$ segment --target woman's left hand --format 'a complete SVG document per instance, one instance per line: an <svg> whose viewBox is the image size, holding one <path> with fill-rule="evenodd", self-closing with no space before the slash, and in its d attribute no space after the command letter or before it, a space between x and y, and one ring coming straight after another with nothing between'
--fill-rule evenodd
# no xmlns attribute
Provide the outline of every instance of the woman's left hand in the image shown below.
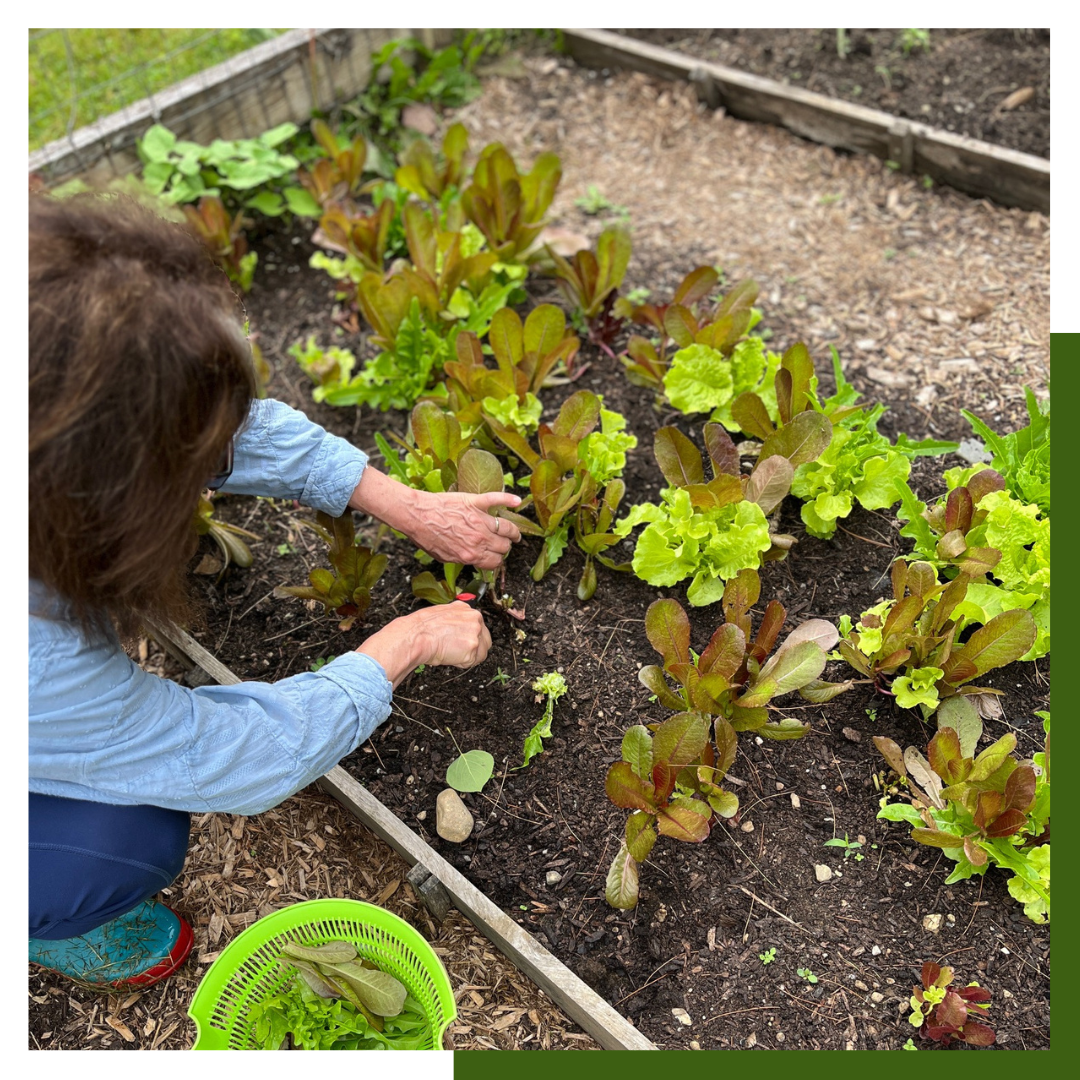
<svg viewBox="0 0 1080 1080"><path fill-rule="evenodd" d="M492 513L500 507L515 508L522 502L519 497L508 492L492 492L480 494L455 493L433 493L410 488L367 466L349 503L350 507L370 514L406 535L431 556L441 561L466 564L482 570L495 569L500 565L512 544L521 540L521 533L513 523Z"/></svg>

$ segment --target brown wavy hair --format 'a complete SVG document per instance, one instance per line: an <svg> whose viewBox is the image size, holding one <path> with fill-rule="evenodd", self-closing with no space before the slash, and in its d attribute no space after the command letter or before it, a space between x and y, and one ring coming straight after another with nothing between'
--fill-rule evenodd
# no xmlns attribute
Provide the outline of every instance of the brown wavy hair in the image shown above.
<svg viewBox="0 0 1080 1080"><path fill-rule="evenodd" d="M87 194L61 200L38 194L29 196L29 573L68 602L71 616L89 638L114 628L126 638L147 618L185 622L192 614L184 567L194 550L193 518L198 496L247 414L254 390L250 349L240 328L239 305L224 276L194 234L128 198Z"/></svg>

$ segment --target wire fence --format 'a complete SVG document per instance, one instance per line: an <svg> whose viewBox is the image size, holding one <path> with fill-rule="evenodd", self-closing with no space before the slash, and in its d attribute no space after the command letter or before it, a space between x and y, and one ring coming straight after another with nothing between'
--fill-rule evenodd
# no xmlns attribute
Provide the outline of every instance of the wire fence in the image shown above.
<svg viewBox="0 0 1080 1080"><path fill-rule="evenodd" d="M282 33L273 29L29 29L29 148L31 152L130 104L143 99L150 99L167 87Z"/></svg>

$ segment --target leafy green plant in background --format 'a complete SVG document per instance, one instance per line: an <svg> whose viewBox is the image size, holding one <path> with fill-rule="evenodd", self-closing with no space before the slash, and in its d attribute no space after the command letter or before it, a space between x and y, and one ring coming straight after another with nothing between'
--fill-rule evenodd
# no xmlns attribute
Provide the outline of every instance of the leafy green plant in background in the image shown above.
<svg viewBox="0 0 1080 1080"><path fill-rule="evenodd" d="M532 683L532 689L537 693L536 702L544 702L544 711L542 717L531 729L524 742L524 758L520 768L526 768L532 759L543 751L543 739L551 736L554 705L569 690L563 675L557 672L549 672L539 677Z"/></svg>
<svg viewBox="0 0 1080 1080"><path fill-rule="evenodd" d="M790 536L770 532L767 519L788 492L795 467L817 456L828 444L831 428L826 418L808 412L763 447L751 476L742 478L739 451L721 424L705 424L704 437L714 477L706 483L701 454L690 440L674 427L661 427L654 438L654 455L669 486L661 491L661 504L639 503L614 528L615 535L624 536L640 524L648 524L636 542L632 565L636 575L653 585L668 587L691 577L687 598L694 607L719 601L727 581L744 569L759 567L763 559L783 558L795 540Z"/></svg>
<svg viewBox="0 0 1080 1080"><path fill-rule="evenodd" d="M624 228L629 228L630 211L625 206L613 203L602 193L597 185L589 184L586 190L586 194L574 201L574 205L590 216L610 215L617 219L617 223Z"/></svg>
<svg viewBox="0 0 1080 1080"><path fill-rule="evenodd" d="M501 143L492 143L483 149L474 167L471 182L462 193L462 207L467 217L486 237L490 249L502 262L522 262L545 225L545 215L553 199L562 175L560 158L552 152L541 153L528 173L521 173L514 160Z"/></svg>
<svg viewBox="0 0 1080 1080"><path fill-rule="evenodd" d="M762 964L766 966L774 961L776 957L776 947L771 947L758 955Z"/></svg>
<svg viewBox="0 0 1080 1080"><path fill-rule="evenodd" d="M841 617L839 655L864 678L839 684L820 683L809 689L810 700L826 700L860 682L873 684L879 691L893 695L900 708L918 708L927 719L943 701L956 695L975 696L1001 693L991 688L971 685L971 680L1017 660L1031 648L1038 630L1030 613L1016 608L1001 613L980 626L961 645L959 636L969 620L958 613L972 582L964 573L944 585L939 583L934 566L921 560L911 564L897 558L891 570L893 597L864 612L855 625L847 614Z"/></svg>
<svg viewBox="0 0 1080 1080"><path fill-rule="evenodd" d="M989 465L1003 477L1007 490L1019 501L1026 504L1035 503L1046 518L1050 517L1050 400L1040 405L1031 389L1025 386L1025 396L1029 422L1024 428L1004 436L998 435L983 421L968 410L960 410L974 432L984 440L986 447L993 456Z"/></svg>
<svg viewBox="0 0 1080 1080"><path fill-rule="evenodd" d="M312 396L315 401L322 401L328 389L349 381L356 359L351 351L335 346L330 346L324 350L316 344L316 336L312 333L304 346L299 342L294 343L288 350L288 354L296 359L301 368L315 384Z"/></svg>
<svg viewBox="0 0 1080 1080"><path fill-rule="evenodd" d="M290 596L320 602L327 613L333 611L342 618L339 628L344 631L351 629L356 620L362 618L371 603L371 590L384 572L389 558L384 554L377 554L371 549L358 544L352 511L335 518L319 510L315 522L297 519L313 530L327 545L331 569L317 568L309 572L310 586L278 586L273 595L280 597Z"/></svg>
<svg viewBox="0 0 1080 1080"><path fill-rule="evenodd" d="M480 83L470 69L483 53L453 44L433 52L415 37L390 41L370 57L374 78L349 109L373 135L381 137L385 144L393 144L400 138L402 110L410 104L424 103L450 109L459 108L480 94Z"/></svg>
<svg viewBox="0 0 1080 1080"><path fill-rule="evenodd" d="M1037 923L1050 921L1050 815L1049 718L1046 713L1046 748L1036 764L1019 763L1012 755L1017 739L1010 731L976 756L982 725L976 710L964 698L953 698L941 707L938 731L930 741L926 758L912 746L903 751L893 740L875 736L874 743L893 770L904 778L915 802L888 803L884 797L878 818L912 824L912 840L938 848L957 865L946 881L947 885L984 872L994 864L1012 873L1008 891L1025 906L1025 914Z"/></svg>
<svg viewBox="0 0 1080 1080"><path fill-rule="evenodd" d="M215 140L206 146L187 140L178 140L173 132L161 124L154 124L137 143L137 150L143 165L143 179L149 190L170 204L192 203L204 196L229 196L242 202L244 195L272 181L280 181L293 176L299 163L293 155L281 152L278 148L296 135L299 129L295 123L285 122L253 139Z"/></svg>
<svg viewBox="0 0 1080 1080"><path fill-rule="evenodd" d="M819 980L812 970L808 968L803 967L797 969L797 976L804 978L809 984L816 984Z"/></svg>
<svg viewBox="0 0 1080 1080"><path fill-rule="evenodd" d="M929 29L911 28L906 28L901 30L897 39L897 43L905 57L916 51L930 52L931 46L931 38Z"/></svg>
<svg viewBox="0 0 1080 1080"><path fill-rule="evenodd" d="M249 223L240 212L231 216L218 196L204 196L199 199L197 208L185 205L182 209L189 224L231 280L238 284L245 293L250 290L258 257L255 252L248 252L246 239L243 233L244 226Z"/></svg>

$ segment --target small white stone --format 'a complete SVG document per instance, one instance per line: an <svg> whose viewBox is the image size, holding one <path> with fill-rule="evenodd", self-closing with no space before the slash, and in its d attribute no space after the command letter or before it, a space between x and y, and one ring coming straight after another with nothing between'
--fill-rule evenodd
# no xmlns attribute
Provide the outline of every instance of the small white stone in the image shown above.
<svg viewBox="0 0 1080 1080"><path fill-rule="evenodd" d="M826 864L815 864L814 869L816 880L820 883L828 882L833 878L833 872Z"/></svg>
<svg viewBox="0 0 1080 1080"><path fill-rule="evenodd" d="M673 1008L671 1011L673 1015L680 1024L684 1026L690 1026L692 1021L688 1013L683 1008Z"/></svg>
<svg viewBox="0 0 1080 1080"><path fill-rule="evenodd" d="M545 876L545 881L548 886L553 886L559 883L562 879L562 875L557 871L552 870L547 872Z"/></svg>
<svg viewBox="0 0 1080 1080"><path fill-rule="evenodd" d="M874 1003L881 1003L884 999L884 995L879 992L875 992L870 995L871 999Z"/></svg>
<svg viewBox="0 0 1080 1080"><path fill-rule="evenodd" d="M855 988L863 992L867 992L869 988L865 983L860 980L855 980L854 984Z"/></svg>
<svg viewBox="0 0 1080 1080"><path fill-rule="evenodd" d="M873 956L877 956L881 954L881 949L879 945L874 945L871 949L871 953Z"/></svg>
<svg viewBox="0 0 1080 1080"><path fill-rule="evenodd" d="M940 930L944 920L940 913L935 913L924 916L922 922L923 928L929 932L937 934Z"/></svg>
<svg viewBox="0 0 1080 1080"><path fill-rule="evenodd" d="M743 832L749 833L754 831L754 825L752 821L745 821L740 827Z"/></svg>
<svg viewBox="0 0 1080 1080"><path fill-rule="evenodd" d="M691 1050L701 1050L700 1043L696 1040L691 1040L689 1044Z"/></svg>
<svg viewBox="0 0 1080 1080"><path fill-rule="evenodd" d="M473 817L456 792L448 787L438 795L436 803L436 829L440 837L454 843L461 843L471 835L474 825Z"/></svg>
<svg viewBox="0 0 1080 1080"><path fill-rule="evenodd" d="M792 792L790 797L792 808L798 810L801 806L801 802L798 795Z"/></svg>
<svg viewBox="0 0 1080 1080"><path fill-rule="evenodd" d="M785 1041L786 1035L782 1032L776 1032L776 1040L781 1043Z"/></svg>
<svg viewBox="0 0 1080 1080"><path fill-rule="evenodd" d="M426 820L427 816L427 811L421 811L415 815L418 821L422 821Z"/></svg>
<svg viewBox="0 0 1080 1080"><path fill-rule="evenodd" d="M745 1045L748 1049L753 1047L757 1045L757 1037L755 1032L751 1032L749 1036L745 1039Z"/></svg>

